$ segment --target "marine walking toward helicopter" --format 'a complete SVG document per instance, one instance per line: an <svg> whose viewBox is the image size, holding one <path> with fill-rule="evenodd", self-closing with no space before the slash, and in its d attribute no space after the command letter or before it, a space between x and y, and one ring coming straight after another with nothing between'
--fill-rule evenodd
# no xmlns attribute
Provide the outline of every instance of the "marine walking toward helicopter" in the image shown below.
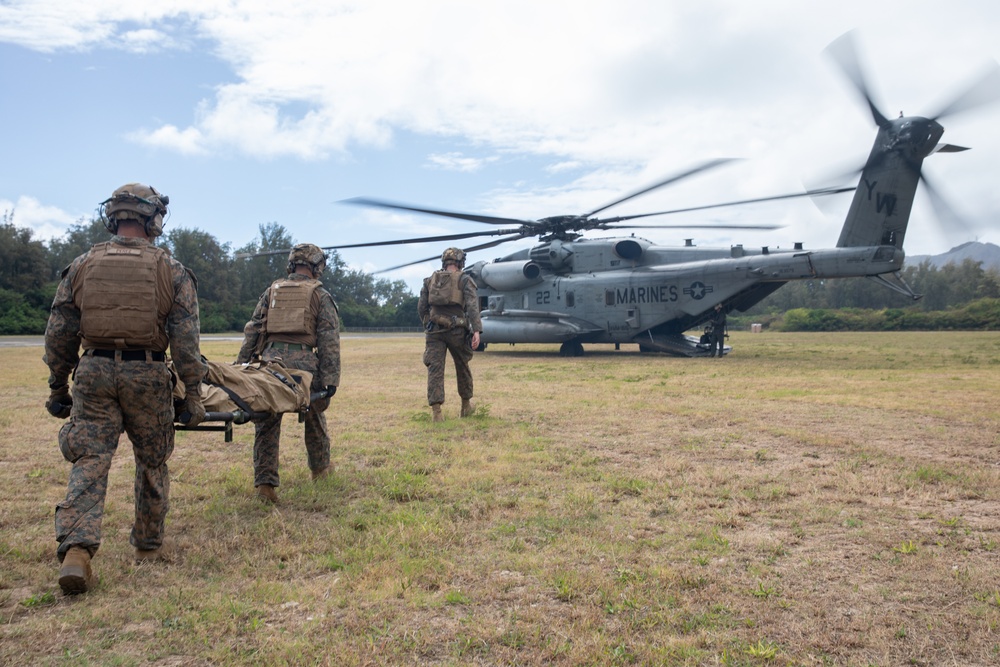
<svg viewBox="0 0 1000 667"><path fill-rule="evenodd" d="M304 436L308 463L313 481L328 476L330 469L330 442L325 412L340 382L340 323L336 303L320 281L326 267L326 254L314 244L298 244L289 253L286 278L277 280L264 291L244 331L245 337L236 363L247 363L258 357L266 361L278 360L287 367L307 371L312 374L312 392L321 392L324 396L312 400L308 411L304 413ZM255 489L258 497L267 502L277 503L276 489L279 485L279 448L282 414L274 414L255 421L255 436L253 456Z"/></svg>
<svg viewBox="0 0 1000 667"><path fill-rule="evenodd" d="M167 462L174 448L173 378L165 362L168 345L176 372L188 391L181 421L196 426L206 414L197 390L206 370L199 349L199 310L194 274L149 241L161 235L169 198L149 186L132 183L117 189L101 206L103 221L113 237L76 258L63 272L52 306L45 334L45 361L49 368L50 397L45 406L53 416L70 420L58 431L61 454L72 464L66 498L55 506L55 528L60 569L59 584L65 594L85 593L98 582L90 563L102 543L101 529L110 466L123 431L130 437L135 461L135 517L130 538L138 562L170 559L169 546L164 544L165 522L169 507L170 480ZM71 396L68 383L71 373L74 380Z"/></svg>
<svg viewBox="0 0 1000 667"><path fill-rule="evenodd" d="M443 421L442 406L445 400L444 379L446 357L449 352L454 360L459 395L461 399L461 418L473 415L473 379L470 365L474 349L479 347L482 328L475 283L472 278L462 272L465 262L465 252L457 248L447 248L441 256L442 268L424 280L418 301L418 314L426 332L423 360L428 369L427 390L428 402L432 409L432 419L436 422Z"/></svg>

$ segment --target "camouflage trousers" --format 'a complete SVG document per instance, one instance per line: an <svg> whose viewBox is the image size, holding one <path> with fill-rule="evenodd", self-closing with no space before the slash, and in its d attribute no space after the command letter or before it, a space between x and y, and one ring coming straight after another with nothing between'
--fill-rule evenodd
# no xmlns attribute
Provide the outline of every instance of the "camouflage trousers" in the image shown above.
<svg viewBox="0 0 1000 667"><path fill-rule="evenodd" d="M423 362L428 370L427 390L428 404L443 403L445 399L444 378L447 353L450 352L455 364L459 397L470 400L473 396L473 380L470 365L473 356L473 352L466 338L466 329L459 327L450 329L426 335L425 350L423 356Z"/></svg>
<svg viewBox="0 0 1000 667"><path fill-rule="evenodd" d="M282 419L284 415L278 415L255 421L255 437L253 453L254 473L254 486L267 485L275 487L279 486L279 451ZM311 471L318 471L330 466L330 443L325 412L331 401L327 398L313 402L304 418L304 436L308 466ZM282 350L270 348L263 351L262 358L266 361L280 361L285 367L308 371L315 375L318 369L317 355L310 350ZM315 393L325 388L314 383L310 390Z"/></svg>
<svg viewBox="0 0 1000 667"><path fill-rule="evenodd" d="M135 518L129 542L136 548L147 550L159 548L162 544L166 516L169 508L169 475L167 461L174 448L173 408L171 375L163 362L125 361L83 355L76 372L72 390L73 402L71 417L60 430L58 440L63 457L72 464L66 498L55 506L55 527L59 561L72 546L84 547L93 557L101 543L101 528L110 467L123 430L131 441L136 465L134 487Z"/></svg>
<svg viewBox="0 0 1000 667"><path fill-rule="evenodd" d="M723 330L720 329L709 334L710 338L710 356L716 356L716 352L719 357L725 356L724 355L725 335Z"/></svg>

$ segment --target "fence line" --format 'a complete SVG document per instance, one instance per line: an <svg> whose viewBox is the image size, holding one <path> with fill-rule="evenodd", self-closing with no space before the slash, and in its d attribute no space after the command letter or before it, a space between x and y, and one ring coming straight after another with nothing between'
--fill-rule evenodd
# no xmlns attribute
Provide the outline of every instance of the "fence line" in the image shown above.
<svg viewBox="0 0 1000 667"><path fill-rule="evenodd" d="M341 333L420 333L424 330L419 327L345 327L341 326Z"/></svg>

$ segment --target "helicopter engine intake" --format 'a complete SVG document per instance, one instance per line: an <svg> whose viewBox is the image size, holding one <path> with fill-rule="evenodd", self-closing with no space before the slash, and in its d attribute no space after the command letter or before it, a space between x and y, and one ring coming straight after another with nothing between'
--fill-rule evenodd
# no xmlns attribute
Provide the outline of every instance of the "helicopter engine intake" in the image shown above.
<svg viewBox="0 0 1000 667"><path fill-rule="evenodd" d="M481 279L490 287L499 291L514 291L524 289L542 281L541 268L538 264L530 260L523 261L495 262L485 264L480 271Z"/></svg>
<svg viewBox="0 0 1000 667"><path fill-rule="evenodd" d="M614 252L619 257L626 260L636 260L640 259L644 251L644 245L633 239L625 239L614 243Z"/></svg>
<svg viewBox="0 0 1000 667"><path fill-rule="evenodd" d="M553 240L534 247L530 250L530 258L545 270L552 271L571 270L573 266L573 251L569 242L560 240Z"/></svg>

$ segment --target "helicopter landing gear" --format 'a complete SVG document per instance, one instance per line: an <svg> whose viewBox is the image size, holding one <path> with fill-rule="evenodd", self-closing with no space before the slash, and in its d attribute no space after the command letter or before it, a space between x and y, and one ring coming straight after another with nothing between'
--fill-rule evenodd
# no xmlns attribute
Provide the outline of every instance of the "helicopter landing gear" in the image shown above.
<svg viewBox="0 0 1000 667"><path fill-rule="evenodd" d="M579 357L584 355L584 349L582 344L576 341L566 341L560 347L560 356L569 357Z"/></svg>

